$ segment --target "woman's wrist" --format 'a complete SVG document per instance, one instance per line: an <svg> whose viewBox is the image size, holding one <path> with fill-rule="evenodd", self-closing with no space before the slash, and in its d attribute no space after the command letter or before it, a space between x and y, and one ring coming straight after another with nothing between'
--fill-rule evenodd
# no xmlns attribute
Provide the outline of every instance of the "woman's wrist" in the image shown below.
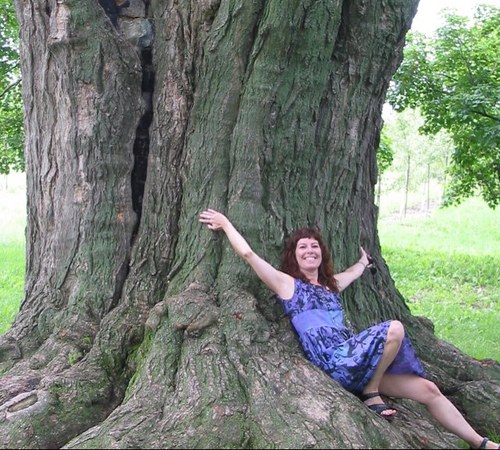
<svg viewBox="0 0 500 450"><path fill-rule="evenodd" d="M360 264L363 266L363 269L367 269L366 268L368 264L363 263L360 259L359 261L356 262Z"/></svg>

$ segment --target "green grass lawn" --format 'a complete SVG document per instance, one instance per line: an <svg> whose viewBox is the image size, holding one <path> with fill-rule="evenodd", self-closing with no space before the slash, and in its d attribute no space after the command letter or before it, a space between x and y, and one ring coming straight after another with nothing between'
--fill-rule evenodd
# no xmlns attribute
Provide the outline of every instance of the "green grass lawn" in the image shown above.
<svg viewBox="0 0 500 450"><path fill-rule="evenodd" d="M387 216L379 221L379 233L383 254L397 287L406 299L413 314L425 316L433 321L437 336L453 344L466 353L479 359L488 358L500 360L500 346L497 334L500 321L500 296L499 292L500 264L500 210L490 210L480 199L470 199L457 207L434 210L430 217L414 216L401 221Z"/></svg>
<svg viewBox="0 0 500 450"><path fill-rule="evenodd" d="M10 243L0 243L0 335L9 328L17 312L23 296L24 274L24 267L25 263L24 256L24 243L14 242Z"/></svg>
<svg viewBox="0 0 500 450"><path fill-rule="evenodd" d="M0 334L4 333L10 326L18 310L23 297L25 258L25 223L26 225L24 174L11 174L8 178L2 177L0 187L0 223Z"/></svg>

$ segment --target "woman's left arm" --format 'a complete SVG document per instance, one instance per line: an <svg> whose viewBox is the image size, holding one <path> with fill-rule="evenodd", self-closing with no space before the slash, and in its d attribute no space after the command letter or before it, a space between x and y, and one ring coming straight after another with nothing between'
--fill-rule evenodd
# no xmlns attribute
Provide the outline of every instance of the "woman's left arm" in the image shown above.
<svg viewBox="0 0 500 450"><path fill-rule="evenodd" d="M347 288L351 283L357 279L363 274L366 267L370 265L369 257L365 250L360 246L361 258L354 264L342 272L334 275L336 281L340 292Z"/></svg>

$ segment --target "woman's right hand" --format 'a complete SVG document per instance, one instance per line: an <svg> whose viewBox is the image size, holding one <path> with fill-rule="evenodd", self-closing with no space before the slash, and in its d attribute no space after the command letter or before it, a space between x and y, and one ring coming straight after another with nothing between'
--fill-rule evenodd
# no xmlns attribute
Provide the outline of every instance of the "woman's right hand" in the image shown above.
<svg viewBox="0 0 500 450"><path fill-rule="evenodd" d="M229 222L226 216L219 212L212 209L208 209L201 212L199 216L199 221L207 225L209 229L214 230L224 229L224 228Z"/></svg>
<svg viewBox="0 0 500 450"><path fill-rule="evenodd" d="M236 253L250 265L260 279L274 292L280 297L284 299L288 299L292 297L294 292L294 278L276 269L254 252L244 238L232 224L226 216L213 209L206 209L199 214L199 221L207 225L210 230L218 230L223 229L232 246Z"/></svg>
<svg viewBox="0 0 500 450"><path fill-rule="evenodd" d="M371 258L369 254L365 251L363 247L360 246L360 250L361 256L358 262L360 262L365 268L371 266Z"/></svg>

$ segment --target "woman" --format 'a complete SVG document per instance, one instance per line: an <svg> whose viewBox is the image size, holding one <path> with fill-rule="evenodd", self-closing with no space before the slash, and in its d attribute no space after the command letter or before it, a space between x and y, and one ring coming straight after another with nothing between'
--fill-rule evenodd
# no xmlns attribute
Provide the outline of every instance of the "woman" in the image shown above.
<svg viewBox="0 0 500 450"><path fill-rule="evenodd" d="M361 275L370 263L368 254L361 248L361 257L356 263L343 272L335 274L330 254L319 233L315 229L304 228L295 232L287 242L283 254L283 270L278 270L254 253L246 241L224 215L212 209L208 209L200 213L199 220L213 230L223 230L236 253L250 265L257 275L278 297L285 311L289 315L307 357L348 390L358 395L369 408L390 421L396 411L384 404L379 393L392 397L409 398L425 404L432 415L446 428L470 444L472 448L500 448L500 446L475 432L456 408L439 390L435 384L424 378L424 371L404 333L402 322L394 320L373 326L356 335L344 326L339 294Z"/></svg>

